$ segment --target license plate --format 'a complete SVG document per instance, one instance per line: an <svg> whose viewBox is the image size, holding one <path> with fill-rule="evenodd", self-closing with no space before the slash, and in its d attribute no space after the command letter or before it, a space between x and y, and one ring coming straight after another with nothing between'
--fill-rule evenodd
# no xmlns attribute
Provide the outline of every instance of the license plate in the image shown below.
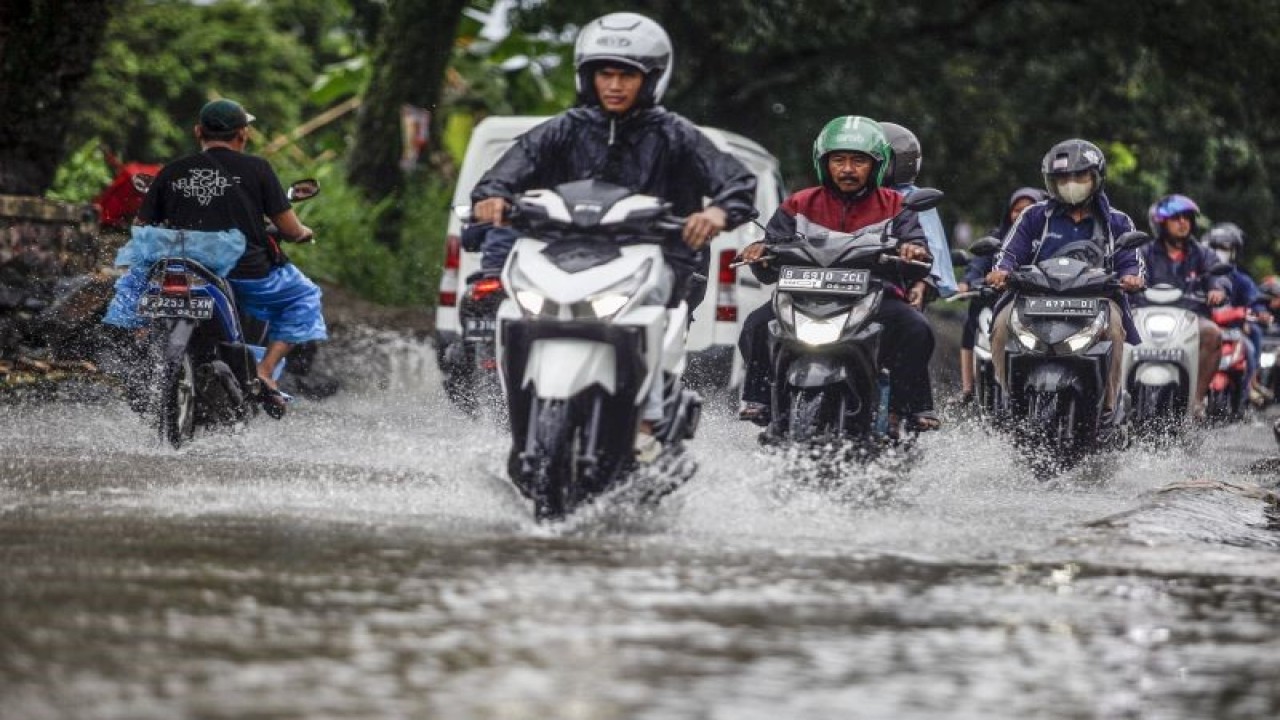
<svg viewBox="0 0 1280 720"><path fill-rule="evenodd" d="M173 317L193 319L209 319L213 316L214 298L207 296L172 295L148 294L141 298L138 308L138 315L146 317Z"/></svg>
<svg viewBox="0 0 1280 720"><path fill-rule="evenodd" d="M779 289L792 292L834 294L865 295L869 287L870 270L864 269L830 269L786 266L781 269L778 285Z"/></svg>
<svg viewBox="0 0 1280 720"><path fill-rule="evenodd" d="M1099 298L1065 298L1043 297L1030 297L1023 300L1023 314L1031 316L1093 316L1098 313L1099 305Z"/></svg>
<svg viewBox="0 0 1280 720"><path fill-rule="evenodd" d="M1173 362L1177 363L1183 361L1184 353L1181 348L1147 348L1139 347L1134 349L1133 354L1133 360L1138 361Z"/></svg>
<svg viewBox="0 0 1280 720"><path fill-rule="evenodd" d="M468 336L493 336L496 332L496 319L490 318L468 318L463 321L464 333Z"/></svg>

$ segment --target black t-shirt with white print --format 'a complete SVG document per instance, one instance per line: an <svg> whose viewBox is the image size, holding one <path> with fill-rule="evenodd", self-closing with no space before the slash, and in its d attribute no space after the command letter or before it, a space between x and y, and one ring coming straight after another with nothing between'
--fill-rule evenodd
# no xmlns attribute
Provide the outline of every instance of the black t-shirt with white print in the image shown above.
<svg viewBox="0 0 1280 720"><path fill-rule="evenodd" d="M246 250L228 277L244 279L262 278L270 273L278 252L272 245L265 232L264 219L288 210L291 206L275 172L266 160L225 148L212 148L207 151L187 156L165 165L152 183L139 211L138 218L144 223L186 230L220 231L238 228L246 237Z"/></svg>

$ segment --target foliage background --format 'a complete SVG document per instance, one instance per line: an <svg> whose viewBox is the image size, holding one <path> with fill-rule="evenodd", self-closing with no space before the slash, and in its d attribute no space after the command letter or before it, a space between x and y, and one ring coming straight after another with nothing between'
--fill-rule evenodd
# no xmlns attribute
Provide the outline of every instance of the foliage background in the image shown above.
<svg viewBox="0 0 1280 720"><path fill-rule="evenodd" d="M676 71L666 104L697 122L732 129L759 140L779 157L792 188L810 184L810 139L824 121L838 114L864 114L915 129L926 150L921 182L948 192L942 211L947 221L969 220L980 230L993 224L1013 187L1039 184L1039 157L1056 141L1076 135L1098 142L1110 157L1108 192L1143 227L1147 206L1162 193L1183 192L1198 200L1209 220L1237 221L1250 235L1247 257L1256 273L1274 271L1280 186L1280 97L1280 4L1270 0L1075 0L717 0L553 0L526 2L507 18L513 0L477 0L464 12L435 114L432 152L393 197L369 199L347 186L343 170L352 142L355 113L348 113L292 142L269 143L317 114L363 95L388 1L434 13L433 0L226 0L198 5L182 0L124 0L107 29L105 48L80 99L57 190L69 198L92 188L101 174L93 148L103 142L129 160L165 160L193 150L190 129L200 105L215 94L238 98L257 116L258 152L268 147L283 178L319 175L325 192L299 211L318 231L319 243L294 253L305 269L386 302L428 303L434 295L454 168L475 122L486 114L555 113L572 102L571 41L577 25L610 10L648 13L669 29L676 47ZM400 241L389 245L372 240L393 207Z"/></svg>

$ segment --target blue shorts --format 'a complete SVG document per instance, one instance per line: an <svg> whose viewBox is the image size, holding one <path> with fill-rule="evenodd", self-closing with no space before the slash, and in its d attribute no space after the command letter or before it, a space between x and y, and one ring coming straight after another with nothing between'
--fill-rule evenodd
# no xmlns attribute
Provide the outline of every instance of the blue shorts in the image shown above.
<svg viewBox="0 0 1280 720"><path fill-rule="evenodd" d="M267 277L256 279L229 279L238 303L249 314L268 323L268 340L298 343L327 339L327 330L321 310L321 290L292 264L275 267ZM139 299L147 287L149 267L134 266L117 280L115 287L116 292L104 318L104 323L127 328L138 328L145 325L145 320L137 316L136 311Z"/></svg>

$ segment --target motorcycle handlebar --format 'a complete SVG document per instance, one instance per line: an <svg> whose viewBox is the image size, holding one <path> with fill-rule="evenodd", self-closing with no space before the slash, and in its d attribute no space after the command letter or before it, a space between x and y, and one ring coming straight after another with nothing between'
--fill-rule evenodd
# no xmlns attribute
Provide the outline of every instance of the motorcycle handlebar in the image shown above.
<svg viewBox="0 0 1280 720"><path fill-rule="evenodd" d="M923 261L912 260L893 255L881 255L879 260L880 264L902 264L921 268L932 269L932 263Z"/></svg>
<svg viewBox="0 0 1280 720"><path fill-rule="evenodd" d="M984 284L978 285L967 291L962 292L958 292L944 299L947 302L953 302L981 297L986 298L998 295L1000 291L989 285Z"/></svg>

